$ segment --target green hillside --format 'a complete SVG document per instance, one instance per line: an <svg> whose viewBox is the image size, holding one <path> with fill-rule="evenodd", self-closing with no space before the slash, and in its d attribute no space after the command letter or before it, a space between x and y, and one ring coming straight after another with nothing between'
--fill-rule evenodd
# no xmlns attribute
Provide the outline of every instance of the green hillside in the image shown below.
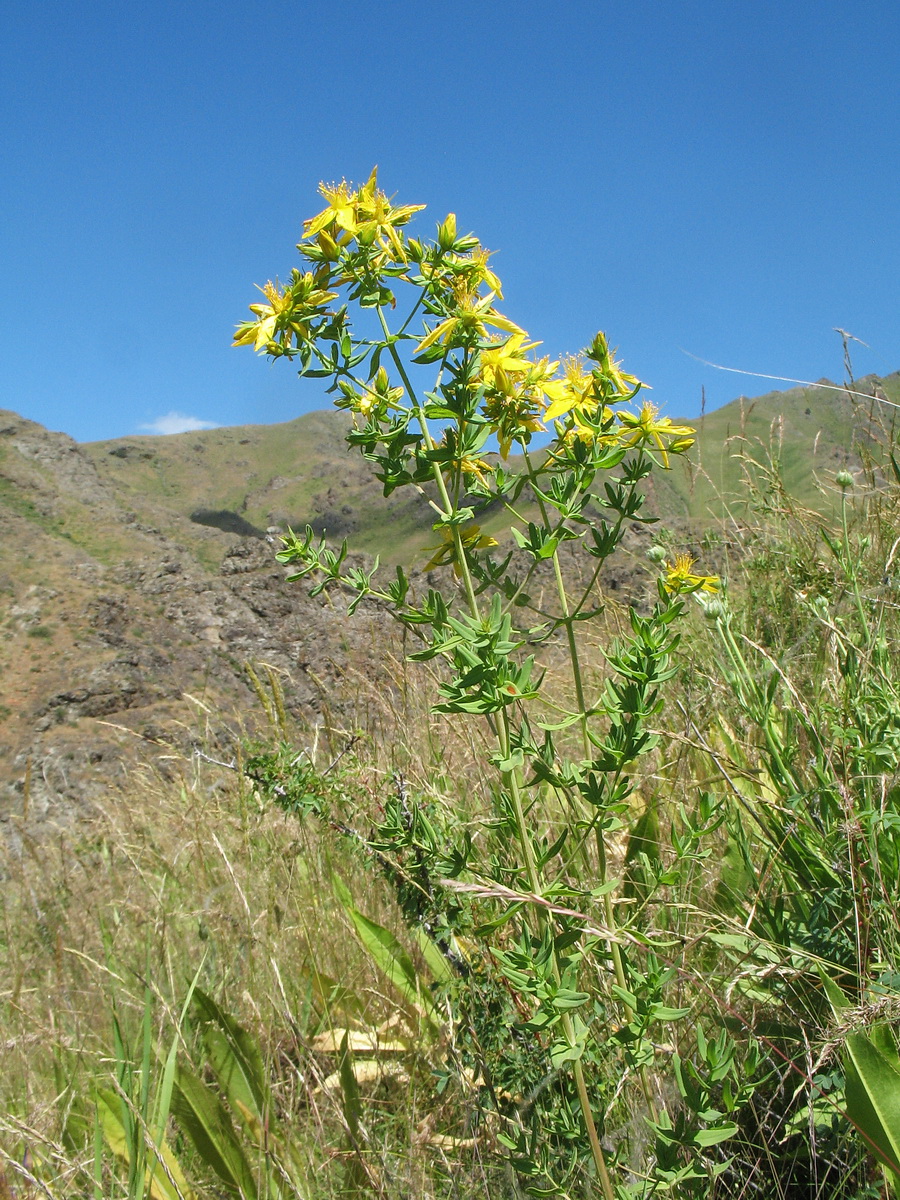
<svg viewBox="0 0 900 1200"><path fill-rule="evenodd" d="M743 397L690 423L697 428L697 442L685 461L687 469L676 469L664 477L655 499L661 515L680 513L702 521L721 518L727 511L740 518L750 500L742 482L745 458L778 470L785 490L800 503L817 510L830 506L835 472L845 466L859 467L861 450L877 457L882 432L890 428L894 408L851 396L822 379L824 386L771 392L752 399ZM895 403L900 402L900 372L883 378L869 377L857 382L852 390L877 395Z"/></svg>
<svg viewBox="0 0 900 1200"><path fill-rule="evenodd" d="M82 448L93 460L101 477L110 484L118 502L196 553L208 567L217 567L228 541L221 534L263 535L270 526L303 528L307 523L334 538L347 537L356 548L381 555L386 561L411 560L433 540L430 510L421 498L385 497L365 462L346 451L344 414L323 410L283 424L224 428L165 437L140 436L88 444ZM695 447L682 459L673 459L671 471L657 473L652 481L651 506L662 519L689 518L703 525L728 513L740 517L748 502L742 457L778 467L786 489L801 503L817 509L828 505L834 472L845 465L859 465L858 446L877 442L877 425L865 400L851 398L833 385L769 393L753 399L741 398L690 423L698 430ZM900 372L879 380L869 376L855 386L900 403ZM502 533L505 522L499 511L483 522L493 533ZM889 420L892 410L876 405L874 417Z"/></svg>
<svg viewBox="0 0 900 1200"><path fill-rule="evenodd" d="M393 559L407 556L432 536L426 508L402 498L385 499L367 464L348 454L344 438L346 418L337 412L315 412L283 424L226 428L165 437L142 436L89 444L84 447L102 476L110 481L119 500L181 542L193 547L207 566L217 566L228 542L220 533L262 536L270 526L303 528L307 523L335 538L349 536L356 547Z"/></svg>

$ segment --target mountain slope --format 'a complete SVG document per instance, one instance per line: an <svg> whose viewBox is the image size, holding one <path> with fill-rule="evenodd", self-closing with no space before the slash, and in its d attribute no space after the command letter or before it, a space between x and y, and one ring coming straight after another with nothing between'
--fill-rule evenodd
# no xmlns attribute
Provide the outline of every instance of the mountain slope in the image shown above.
<svg viewBox="0 0 900 1200"><path fill-rule="evenodd" d="M345 449L343 414L318 412L281 425L222 429L165 437L133 437L83 445L9 412L0 412L0 594L3 634L0 650L0 825L17 838L24 823L68 818L130 770L139 749L164 767L189 750L197 729L206 721L208 746L229 754L237 714L261 713L243 664L266 662L286 681L289 705L308 720L349 718L361 693L390 704L392 682L379 664L395 636L385 615L372 608L349 621L340 595L310 600L302 586L287 584L274 556L274 529L313 527L350 540L351 548L414 566L427 560L422 550L434 541L431 510L420 495L384 498L366 463ZM814 508L833 502L835 469L859 464L854 442L877 452L877 416L890 420L893 410L851 401L841 392L817 386L737 401L700 419L695 449L650 480L649 506L688 545L727 511L739 519L748 510L739 454L777 458L787 489ZM608 592L627 596L647 577L641 564L651 531L639 526L630 532L628 547L603 578ZM900 373L856 384L900 403ZM499 536L505 523L499 510L482 522Z"/></svg>

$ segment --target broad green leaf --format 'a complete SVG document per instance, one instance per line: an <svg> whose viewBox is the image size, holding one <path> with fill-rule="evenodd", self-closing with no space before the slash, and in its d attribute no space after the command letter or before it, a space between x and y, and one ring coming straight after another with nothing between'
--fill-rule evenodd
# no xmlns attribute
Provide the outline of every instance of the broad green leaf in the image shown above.
<svg viewBox="0 0 900 1200"><path fill-rule="evenodd" d="M739 1130L737 1124L731 1123L723 1126L719 1126L698 1131L694 1136L695 1144L704 1148L712 1146L735 1136Z"/></svg>
<svg viewBox="0 0 900 1200"><path fill-rule="evenodd" d="M256 1179L235 1132L232 1122L218 1097L188 1070L178 1068L173 1096L172 1111L184 1132L191 1140L199 1156L233 1192L243 1191L248 1198L257 1195Z"/></svg>
<svg viewBox="0 0 900 1200"><path fill-rule="evenodd" d="M725 948L731 948L736 950L745 955L749 954L751 950L751 939L745 934L739 934L714 932L707 935L709 940L716 944Z"/></svg>
<svg viewBox="0 0 900 1200"><path fill-rule="evenodd" d="M900 1071L876 1047L870 1038L863 1034L851 1034L845 1042L848 1057L845 1096L848 1117L859 1130L869 1149L894 1174L900 1174Z"/></svg>
<svg viewBox="0 0 900 1200"><path fill-rule="evenodd" d="M363 945L375 964L412 1007L423 1014L436 1029L440 1026L441 1021L427 992L427 987L419 982L413 962L395 936L388 930L349 905L346 910Z"/></svg>
<svg viewBox="0 0 900 1200"><path fill-rule="evenodd" d="M254 1114L259 1121L264 1119L268 1106L266 1102L267 1094L266 1075L262 1055L254 1038L216 1004L214 1000L198 988L194 1000L196 1010L202 1017L204 1024L202 1035L210 1064L226 1100L234 1109L239 1104Z"/></svg>
<svg viewBox="0 0 900 1200"><path fill-rule="evenodd" d="M577 1042L573 1045L566 1040L560 1039L552 1043L549 1052L550 1062L554 1070L558 1070L567 1062L576 1061L582 1057L584 1050L584 1043Z"/></svg>
<svg viewBox="0 0 900 1200"><path fill-rule="evenodd" d="M441 1020L429 996L426 983L419 980L414 964L402 945L390 931L361 913L353 906L351 894L345 883L335 874L332 879L335 893L348 915L361 942L378 968L416 1011L423 1015L435 1029L440 1028Z"/></svg>
<svg viewBox="0 0 900 1200"><path fill-rule="evenodd" d="M198 967L182 1006L178 1024L164 1066L154 1105L153 1137L158 1144L162 1142L169 1116L173 1092L178 1050L182 1031L190 1005L193 1000L198 980L206 962L206 954L204 954Z"/></svg>
<svg viewBox="0 0 900 1200"><path fill-rule="evenodd" d="M437 982L448 984L454 981L455 975L435 942L425 931L421 926L417 926L414 931L415 937L426 964Z"/></svg>
<svg viewBox="0 0 900 1200"><path fill-rule="evenodd" d="M350 1049L347 1032L345 1032L341 1044L339 1060L339 1074L343 1099L343 1113L351 1136L355 1141L359 1138L362 1109L359 1087L353 1068L353 1055Z"/></svg>
<svg viewBox="0 0 900 1200"><path fill-rule="evenodd" d="M580 992L570 989L560 988L553 997L551 1002L554 1009L565 1010L578 1008L588 1001L590 997L588 993Z"/></svg>
<svg viewBox="0 0 900 1200"><path fill-rule="evenodd" d="M820 963L818 967L818 973L822 982L825 993L836 1017L839 1017L842 1010L851 1007L850 1002L825 969L824 965Z"/></svg>
<svg viewBox="0 0 900 1200"><path fill-rule="evenodd" d="M651 1015L653 1020L662 1021L675 1021L680 1020L689 1015L691 1008L677 1008L661 1005L653 1005Z"/></svg>

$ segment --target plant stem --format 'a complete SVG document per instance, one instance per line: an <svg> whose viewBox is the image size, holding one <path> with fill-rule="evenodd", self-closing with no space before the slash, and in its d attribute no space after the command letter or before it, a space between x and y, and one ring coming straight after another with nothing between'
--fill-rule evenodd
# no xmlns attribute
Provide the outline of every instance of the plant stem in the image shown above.
<svg viewBox="0 0 900 1200"><path fill-rule="evenodd" d="M579 713L584 759L591 759L591 750L587 724L587 712L579 654L567 594L560 564L558 550L554 550L552 557L559 603L566 632L576 698ZM611 940L608 944L614 967L617 982L620 988L627 991L627 982L621 951L617 942ZM602 831L599 827L596 831L600 885L605 885L607 878L607 858L605 840ZM524 458L540 509L545 528L549 528L549 522L543 498L537 488L534 468L526 447ZM608 892L603 895L604 916L607 927L614 933L616 929L615 914L611 896ZM631 1016L626 1014L626 1019L630 1020Z"/></svg>
<svg viewBox="0 0 900 1200"><path fill-rule="evenodd" d="M858 565L852 562L847 513L847 499L846 492L842 490L841 503L841 520L843 540L844 560L844 569L850 580L860 621L860 627L863 644L868 647L870 641L869 622L865 611L859 586Z"/></svg>
<svg viewBox="0 0 900 1200"><path fill-rule="evenodd" d="M410 398L427 448L432 451L435 446L423 409L400 356L380 305L377 312L393 360ZM474 618L480 620L480 614L471 574L459 526L454 524L451 528L456 554L456 560L464 585L469 606ZM432 472L444 510L445 517L450 517L454 512L454 506L448 493L443 474L438 463L433 463Z"/></svg>
<svg viewBox="0 0 900 1200"><path fill-rule="evenodd" d="M579 1097L579 1101L595 1165L605 1200L615 1200L614 1192L593 1116L581 1062L577 1058L573 1064L573 1072ZM506 773L530 889L535 896L542 895L542 885L534 855L533 847L526 823L517 771L514 769ZM508 757L510 746L510 731L508 710L503 708L498 730L502 753ZM575 1046L576 1040L573 1022L569 1013L564 1012L561 1018L564 1034L570 1045ZM556 951L554 944L553 959L553 971L558 984L561 977ZM547 912L539 907L537 918L540 925L545 926L548 920Z"/></svg>

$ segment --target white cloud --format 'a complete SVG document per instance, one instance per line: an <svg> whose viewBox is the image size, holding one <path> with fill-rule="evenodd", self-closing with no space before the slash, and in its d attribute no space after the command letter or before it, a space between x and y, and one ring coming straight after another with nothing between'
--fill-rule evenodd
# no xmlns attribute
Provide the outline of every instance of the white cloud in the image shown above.
<svg viewBox="0 0 900 1200"><path fill-rule="evenodd" d="M217 423L203 420L177 411L171 411L150 423L139 426L139 431L157 435L168 435L210 429L218 427Z"/></svg>

